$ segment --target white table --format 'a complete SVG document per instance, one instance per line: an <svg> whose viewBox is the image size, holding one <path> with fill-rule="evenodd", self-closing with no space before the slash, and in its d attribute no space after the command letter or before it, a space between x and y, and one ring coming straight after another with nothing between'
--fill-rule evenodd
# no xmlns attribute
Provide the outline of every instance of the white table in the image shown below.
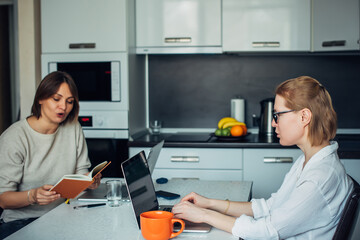
<svg viewBox="0 0 360 240"><path fill-rule="evenodd" d="M69 204L62 204L23 228L6 238L6 240L18 239L51 240L70 239L84 240L99 239L109 239L144 240L139 229L130 203L126 203L118 207L114 207L104 206L92 208L73 209L73 206L85 204L87 202L79 202L74 200ZM155 190L164 190L179 193L183 198L188 192L194 191L211 198L226 199L237 201L247 201L251 192L252 182L218 181L206 181L177 179L173 179L165 184L155 184ZM213 227L209 233L183 233L174 239L181 239L232 240L238 239L228 233ZM159 197L159 204L172 204L177 203L179 199L169 201Z"/></svg>

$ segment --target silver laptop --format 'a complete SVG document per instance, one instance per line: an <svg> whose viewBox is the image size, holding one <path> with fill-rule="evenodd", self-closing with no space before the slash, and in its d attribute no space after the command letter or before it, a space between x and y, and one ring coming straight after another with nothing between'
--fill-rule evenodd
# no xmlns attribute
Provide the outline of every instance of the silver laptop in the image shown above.
<svg viewBox="0 0 360 240"><path fill-rule="evenodd" d="M133 209L139 227L140 229L140 214L147 211L160 210L171 211L172 206L163 206L159 205L156 194L152 178L150 172L149 165L146 159L144 151L142 151L121 164L121 166L132 205ZM193 223L185 220L185 227L184 232L210 232L211 226L207 224L203 223ZM173 230L178 231L180 227L175 225Z"/></svg>
<svg viewBox="0 0 360 240"><path fill-rule="evenodd" d="M164 143L164 140L163 140L160 142L152 148L151 148L149 153L148 156L147 160L149 168L150 174L152 175L157 161Z"/></svg>
<svg viewBox="0 0 360 240"><path fill-rule="evenodd" d="M94 189L90 189L86 190L86 192L80 196L78 198L79 201L86 201L103 202L107 202L107 200L106 196L107 192L105 183L101 183L98 188ZM159 155L164 143L164 140L163 140L150 149L147 160L149 167L150 173L152 174L154 170ZM122 186L122 191L123 195L127 195L127 189L125 185Z"/></svg>

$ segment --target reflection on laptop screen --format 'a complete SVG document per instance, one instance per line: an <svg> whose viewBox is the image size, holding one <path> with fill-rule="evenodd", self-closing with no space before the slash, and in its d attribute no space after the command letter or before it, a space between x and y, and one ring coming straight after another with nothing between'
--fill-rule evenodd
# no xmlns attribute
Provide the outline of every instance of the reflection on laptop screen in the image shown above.
<svg viewBox="0 0 360 240"><path fill-rule="evenodd" d="M158 203L156 195L154 193L155 191L153 183L152 185L152 180L145 156L144 150L131 158L127 161L123 162L122 166L124 174L128 187L129 193L133 206L138 223L140 222L140 214L145 211L156 210L158 209Z"/></svg>
<svg viewBox="0 0 360 240"><path fill-rule="evenodd" d="M148 156L147 161L149 168L151 176L152 175L157 161L164 143L164 140L163 140L160 142L152 148L151 148Z"/></svg>

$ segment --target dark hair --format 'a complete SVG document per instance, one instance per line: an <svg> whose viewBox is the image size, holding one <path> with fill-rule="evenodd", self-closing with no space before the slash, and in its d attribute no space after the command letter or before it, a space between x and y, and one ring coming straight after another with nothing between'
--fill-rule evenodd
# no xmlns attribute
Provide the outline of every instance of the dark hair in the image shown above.
<svg viewBox="0 0 360 240"><path fill-rule="evenodd" d="M312 146L317 146L321 144L325 141L328 141L334 138L336 134L337 124L337 115L333 108L332 101L330 95L323 85L315 79L308 76L302 76L297 78L287 80L279 85L276 90L276 94L284 98L286 102L285 105L289 108L298 111L307 108L312 112L312 118L309 127L309 135L308 137Z"/></svg>
<svg viewBox="0 0 360 240"><path fill-rule="evenodd" d="M79 100L78 95L77 88L74 81L71 76L67 73L59 71L56 71L49 74L42 80L37 89L31 111L32 115L39 119L41 115L41 106L39 103L40 100L45 100L51 97L56 94L60 87L61 83L67 83L69 87L71 93L74 98L73 108L65 120L60 124L64 124L69 121L70 122L78 118L79 110Z"/></svg>

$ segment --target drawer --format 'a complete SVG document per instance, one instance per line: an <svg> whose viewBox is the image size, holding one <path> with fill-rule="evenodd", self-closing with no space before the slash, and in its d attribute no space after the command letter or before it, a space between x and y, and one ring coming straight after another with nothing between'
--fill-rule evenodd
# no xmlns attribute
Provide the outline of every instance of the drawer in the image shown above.
<svg viewBox="0 0 360 240"><path fill-rule="evenodd" d="M243 171L241 170L210 170L180 169L160 169L156 168L153 173L152 178L155 179L162 177L169 178L167 179L176 178L187 178L204 180L221 181L242 181L243 179Z"/></svg>
<svg viewBox="0 0 360 240"><path fill-rule="evenodd" d="M269 198L271 194L277 191L281 185L287 172L290 170L293 164L298 158L302 153L300 149L244 149L244 181L253 181L253 198Z"/></svg>
<svg viewBox="0 0 360 240"><path fill-rule="evenodd" d="M242 149L218 148L217 149L211 148L163 148L157 161L156 168L164 168L187 169L242 169L243 163Z"/></svg>

